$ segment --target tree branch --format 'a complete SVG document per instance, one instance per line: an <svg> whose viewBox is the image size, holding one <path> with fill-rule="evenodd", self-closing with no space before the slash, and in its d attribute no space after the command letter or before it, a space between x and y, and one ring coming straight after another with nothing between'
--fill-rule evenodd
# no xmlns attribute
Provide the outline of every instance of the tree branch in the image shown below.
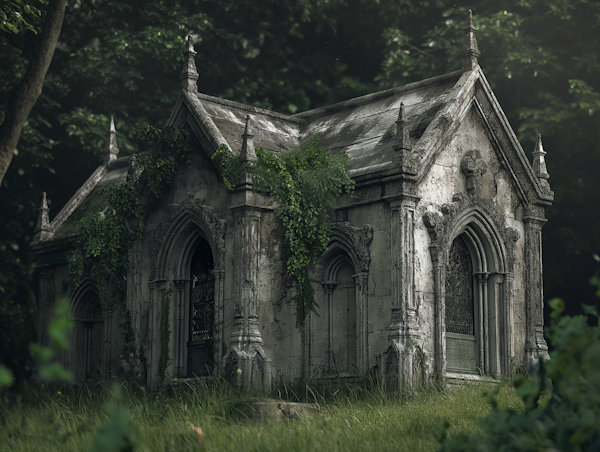
<svg viewBox="0 0 600 452"><path fill-rule="evenodd" d="M0 186L12 159L22 131L23 126L41 93L44 80L53 57L62 26L66 7L67 0L50 0L42 28L35 51L27 70L22 80L11 92L3 124L0 128Z"/></svg>

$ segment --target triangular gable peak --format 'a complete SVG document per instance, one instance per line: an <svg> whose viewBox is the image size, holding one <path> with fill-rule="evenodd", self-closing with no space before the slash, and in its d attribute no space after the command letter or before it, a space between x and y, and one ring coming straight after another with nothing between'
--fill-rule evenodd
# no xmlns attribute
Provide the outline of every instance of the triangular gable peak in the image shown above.
<svg viewBox="0 0 600 452"><path fill-rule="evenodd" d="M96 169L58 213L47 225L43 233L35 236L33 244L55 238L68 236L72 230L70 226L80 219L96 205L105 203L105 197L103 193L103 188L108 185L115 185L124 182L131 165L131 157L117 158L118 150L114 120L111 116L111 122L109 128L104 162ZM48 212L47 206L45 216L48 216Z"/></svg>
<svg viewBox="0 0 600 452"><path fill-rule="evenodd" d="M207 154L211 156L219 146L225 146L231 153L238 154L242 147L243 135L245 135L247 116L250 116L254 145L276 152L291 150L298 147L299 131L301 120L286 115L199 93L195 82L198 78L194 57L196 53L194 49L191 34L187 41L187 47L184 53L184 63L180 78L182 82L182 94L173 111L167 125L179 128L189 126L191 130Z"/></svg>
<svg viewBox="0 0 600 452"><path fill-rule="evenodd" d="M448 94L444 108L440 109L412 150L412 155L418 168L417 180L421 180L426 175L437 156L443 149L446 143L450 142L462 122L471 110L475 110L500 161L510 174L522 203L548 205L553 201L553 192L537 177L505 115L490 87L481 68L477 65L473 70L464 72L454 87Z"/></svg>

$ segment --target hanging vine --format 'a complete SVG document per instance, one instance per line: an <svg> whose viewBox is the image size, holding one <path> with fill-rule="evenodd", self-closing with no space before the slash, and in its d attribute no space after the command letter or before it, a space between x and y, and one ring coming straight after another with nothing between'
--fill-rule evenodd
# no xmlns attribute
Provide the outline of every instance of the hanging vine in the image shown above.
<svg viewBox="0 0 600 452"><path fill-rule="evenodd" d="M174 178L178 163L187 159L189 164L190 151L187 131L180 129L168 128L163 131L147 125L138 130L138 134L150 150L132 157L132 165L125 182L117 185L108 185L103 190L107 204L101 204L79 220L74 231L78 233L76 247L69 257L69 266L73 281L78 286L85 275L89 276L99 290L99 296L104 309L114 302L109 299L117 292L117 303L124 307L129 258L129 251L136 240L142 237L145 214L165 193Z"/></svg>
<svg viewBox="0 0 600 452"><path fill-rule="evenodd" d="M296 322L299 327L303 325L307 315L318 307L308 273L310 266L315 264L327 246L331 228L329 219L331 211L337 207L337 197L345 191L351 193L355 184L349 174L350 163L346 154L342 152L335 154L318 145L322 134L318 134L307 141L305 145L289 152L276 154L261 148L256 149L257 160L255 164L244 164L222 144L211 157L219 159L223 169L223 181L231 191L245 173L252 176L253 190L272 195L275 214L283 223L287 248L286 270L296 285Z"/></svg>

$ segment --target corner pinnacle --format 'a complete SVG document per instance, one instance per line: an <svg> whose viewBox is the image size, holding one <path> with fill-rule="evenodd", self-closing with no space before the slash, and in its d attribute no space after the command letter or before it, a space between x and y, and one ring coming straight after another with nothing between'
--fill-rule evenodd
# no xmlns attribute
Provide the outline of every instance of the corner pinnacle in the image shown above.
<svg viewBox="0 0 600 452"><path fill-rule="evenodd" d="M541 134L537 133L537 139L533 153L533 170L535 175L538 179L543 190L550 192L551 190L549 183L547 179L550 177L546 167L545 157L544 157L547 153L544 151L541 138Z"/></svg>
<svg viewBox="0 0 600 452"><path fill-rule="evenodd" d="M465 34L462 53L463 68L463 72L473 70L478 64L478 58L481 54L478 48L477 41L475 37L475 33L477 30L474 25L471 10L469 10L468 21L467 26L464 28Z"/></svg>
<svg viewBox="0 0 600 452"><path fill-rule="evenodd" d="M49 237L50 233L49 208L48 208L46 192L43 192L43 197L41 207L37 210L39 210L38 219L33 240L34 242L43 240Z"/></svg>
<svg viewBox="0 0 600 452"><path fill-rule="evenodd" d="M187 36L186 49L183 53L184 57L184 65L179 77L182 82L182 90L189 91L195 93L197 92L197 82L199 75L196 68L195 59L197 52L195 51L191 34Z"/></svg>
<svg viewBox="0 0 600 452"><path fill-rule="evenodd" d="M257 159L255 152L253 141L254 134L252 132L251 122L251 117L248 113L245 118L245 127L244 132L242 136L243 139L242 146L240 153L240 159L245 162L252 161L256 161Z"/></svg>
<svg viewBox="0 0 600 452"><path fill-rule="evenodd" d="M111 161L116 160L119 152L117 145L116 134L116 130L114 122L114 118L112 115L109 128L107 143L105 149L106 154L105 155L105 159L104 163L107 164Z"/></svg>
<svg viewBox="0 0 600 452"><path fill-rule="evenodd" d="M410 151L411 147L409 133L408 120L406 119L406 115L404 103L401 103L400 106L398 118L396 122L396 130L395 143L393 147L395 151Z"/></svg>

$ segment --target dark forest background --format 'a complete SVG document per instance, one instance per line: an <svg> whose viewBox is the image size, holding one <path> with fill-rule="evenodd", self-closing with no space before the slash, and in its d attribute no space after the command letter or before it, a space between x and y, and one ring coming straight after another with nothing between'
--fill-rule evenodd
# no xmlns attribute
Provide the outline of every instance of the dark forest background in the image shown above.
<svg viewBox="0 0 600 452"><path fill-rule="evenodd" d="M581 303L598 304L588 280L599 268L593 256L600 248L600 2L580 0L474 0L470 2L442 0L421 1L399 0L171 0L72 0L68 6L60 38L41 95L28 118L15 155L0 188L0 327L23 332L23 338L34 337L35 288L30 247L43 191L47 191L51 219L102 161L110 116L115 116L120 157L137 152L136 130L145 123L163 128L180 93L179 78L185 37L191 33L195 42L200 92L290 114L460 69L462 43L468 8L472 8L481 55L479 62L522 145L531 158L536 134L541 132L555 201L547 211L548 222L544 228L545 298L561 297L567 300L567 313L579 313ZM17 34L0 30L0 124L3 120L10 93L22 78L39 36L24 27ZM41 24L46 3L34 0L43 14L28 19L35 29Z"/></svg>

